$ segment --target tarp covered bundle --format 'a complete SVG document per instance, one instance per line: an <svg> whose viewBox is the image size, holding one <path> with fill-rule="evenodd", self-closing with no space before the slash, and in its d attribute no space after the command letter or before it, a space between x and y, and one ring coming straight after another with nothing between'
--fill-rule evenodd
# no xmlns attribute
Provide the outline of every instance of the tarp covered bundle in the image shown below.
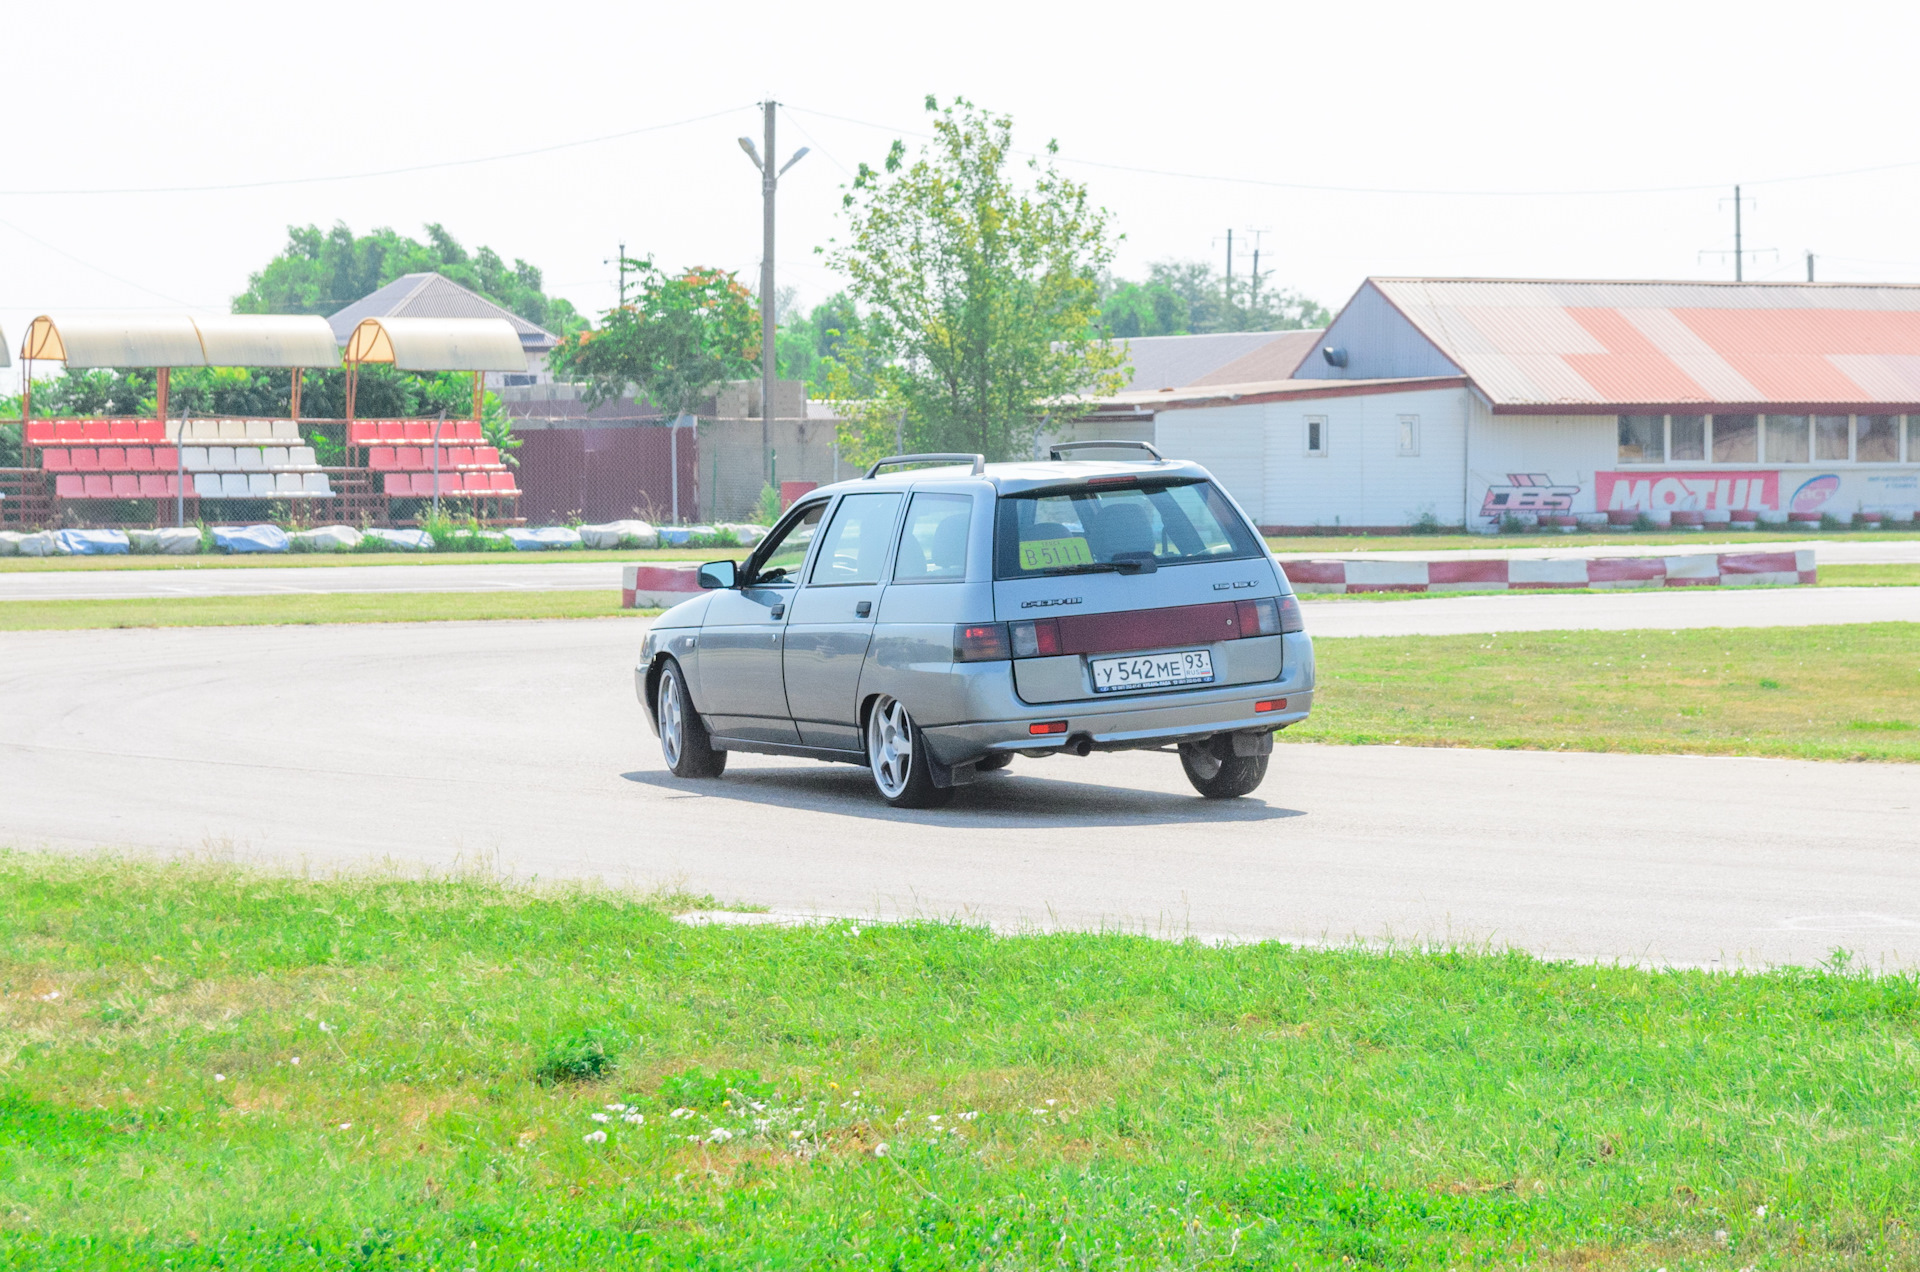
<svg viewBox="0 0 1920 1272"><path fill-rule="evenodd" d="M285 553L289 547L289 540L286 532L273 524L214 527L212 532L217 547L231 553Z"/></svg>

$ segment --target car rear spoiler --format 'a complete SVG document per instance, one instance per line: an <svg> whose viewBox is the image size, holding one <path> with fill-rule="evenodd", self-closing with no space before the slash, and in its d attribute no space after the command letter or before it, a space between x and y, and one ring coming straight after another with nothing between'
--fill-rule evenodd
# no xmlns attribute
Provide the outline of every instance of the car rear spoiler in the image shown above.
<svg viewBox="0 0 1920 1272"><path fill-rule="evenodd" d="M1064 459L1063 452L1075 450L1105 448L1136 449L1145 451L1157 461L1165 462L1165 457L1151 444L1143 441L1131 440L1098 440L1094 441L1075 441L1052 444L1049 449L1050 460L1057 461Z"/></svg>

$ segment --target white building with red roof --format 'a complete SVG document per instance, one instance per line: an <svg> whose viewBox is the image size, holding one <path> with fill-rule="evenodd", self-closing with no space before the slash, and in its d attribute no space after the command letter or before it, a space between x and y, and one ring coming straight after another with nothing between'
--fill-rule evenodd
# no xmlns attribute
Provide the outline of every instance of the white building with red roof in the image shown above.
<svg viewBox="0 0 1920 1272"><path fill-rule="evenodd" d="M1209 465L1260 525L1274 528L1407 526L1428 515L1442 523L1494 530L1504 517L1634 520L1692 524L1878 513L1905 521L1920 507L1920 287L1843 284L1628 282L1375 278L1367 280L1286 378L1148 388L1139 384L1098 404L1076 433L1151 438L1166 452Z"/></svg>

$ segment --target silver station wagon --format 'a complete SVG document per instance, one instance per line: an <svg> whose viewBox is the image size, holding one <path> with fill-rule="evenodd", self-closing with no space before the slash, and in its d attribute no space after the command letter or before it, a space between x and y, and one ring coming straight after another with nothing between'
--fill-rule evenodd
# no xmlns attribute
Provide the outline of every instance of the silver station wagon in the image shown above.
<svg viewBox="0 0 1920 1272"><path fill-rule="evenodd" d="M865 764L882 798L898 808L939 807L962 785L1013 760L1136 748L1176 752L1193 787L1210 799L1247 795L1265 778L1274 732L1307 717L1314 687L1314 657L1292 589L1253 524L1201 466L1166 460L1144 443L1061 444L1047 461L987 465L979 455L908 455L879 462L862 478L815 490L792 506L744 563L723 560L700 567L702 594L671 609L650 626L636 670L636 689L676 776L718 778L732 750ZM1091 447L1144 451L1152 458L1130 462L1071 459L1073 451Z"/></svg>

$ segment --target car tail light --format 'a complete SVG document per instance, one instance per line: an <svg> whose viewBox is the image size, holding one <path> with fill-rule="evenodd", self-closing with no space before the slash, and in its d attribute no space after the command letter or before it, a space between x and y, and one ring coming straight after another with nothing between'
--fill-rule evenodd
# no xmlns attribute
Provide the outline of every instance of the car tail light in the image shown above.
<svg viewBox="0 0 1920 1272"><path fill-rule="evenodd" d="M1287 706L1287 698L1257 701L1255 705L1255 713L1262 713L1285 710Z"/></svg>
<svg viewBox="0 0 1920 1272"><path fill-rule="evenodd" d="M1282 630L1280 606L1276 597L1237 602L1237 628L1241 638L1279 634Z"/></svg>
<svg viewBox="0 0 1920 1272"><path fill-rule="evenodd" d="M1009 627L1012 655L1017 658L1058 655L1063 651L1059 622L1053 619L1013 622Z"/></svg>
<svg viewBox="0 0 1920 1272"><path fill-rule="evenodd" d="M1010 655L1007 626L1001 623L957 625L954 630L954 661L961 662L1008 660Z"/></svg>
<svg viewBox="0 0 1920 1272"><path fill-rule="evenodd" d="M1279 598L1279 632L1284 633L1298 633L1304 630L1303 614L1296 596L1290 593Z"/></svg>
<svg viewBox="0 0 1920 1272"><path fill-rule="evenodd" d="M1068 725L1066 721L1055 721L1029 725L1029 735L1039 736L1063 734L1067 731Z"/></svg>

